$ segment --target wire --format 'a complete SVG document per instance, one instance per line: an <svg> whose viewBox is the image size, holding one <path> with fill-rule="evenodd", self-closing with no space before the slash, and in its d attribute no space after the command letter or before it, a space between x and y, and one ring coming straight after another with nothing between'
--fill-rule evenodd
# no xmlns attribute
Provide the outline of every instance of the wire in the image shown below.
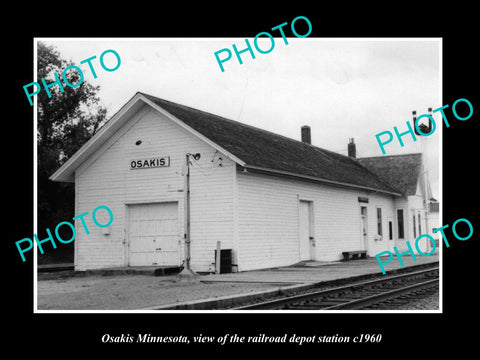
<svg viewBox="0 0 480 360"><path fill-rule="evenodd" d="M217 168L223 166L221 162L217 163L216 166L212 166L211 168L205 168L200 165L196 160L192 158L193 162L191 163L197 166L200 170L201 174L205 176L209 176L213 174ZM212 161L213 163L213 160Z"/></svg>

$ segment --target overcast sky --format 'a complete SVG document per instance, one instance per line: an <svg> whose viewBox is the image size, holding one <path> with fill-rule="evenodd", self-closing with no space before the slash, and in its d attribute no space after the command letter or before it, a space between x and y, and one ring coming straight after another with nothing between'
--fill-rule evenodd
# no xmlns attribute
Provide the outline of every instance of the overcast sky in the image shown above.
<svg viewBox="0 0 480 360"><path fill-rule="evenodd" d="M255 59L247 52L242 54L243 65L239 64L234 54L231 59L223 64L226 72L221 72L214 55L216 51L236 45L239 50L245 48L245 38L170 39L154 38L142 39L63 39L38 39L49 45L54 45L64 59L71 60L84 70L86 80L101 88L98 94L110 117L138 91L216 114L299 140L301 125L310 125L312 130L312 145L347 155L348 139L354 137L358 157L381 156L382 152L375 138L375 134L398 127L401 132L407 130L405 122L412 120L412 110L416 110L418 115L426 113L429 107L435 109L443 105L441 97L441 41L437 39L354 39L288 38L288 45L280 38L275 38L275 47L269 54L261 54L254 49ZM434 197L438 198L439 148L442 126L437 126L436 132L427 138L420 138L414 143L410 136L403 136L405 144L403 148L395 141L385 147L387 155L424 151ZM113 72L106 72L99 66L98 57L107 49L114 49L121 57L121 66ZM93 62L98 77L94 80L87 64L79 65L81 61L94 55L98 56ZM260 49L268 49L271 41L266 38L259 42ZM113 54L106 54L105 61L109 59L115 64ZM442 123L440 116L434 115L438 125Z"/></svg>

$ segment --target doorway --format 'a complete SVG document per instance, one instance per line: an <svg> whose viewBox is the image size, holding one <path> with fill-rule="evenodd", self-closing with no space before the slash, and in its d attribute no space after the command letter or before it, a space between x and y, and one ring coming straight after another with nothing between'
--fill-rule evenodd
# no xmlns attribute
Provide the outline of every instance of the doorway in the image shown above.
<svg viewBox="0 0 480 360"><path fill-rule="evenodd" d="M299 243L300 261L315 260L315 250L314 227L313 206L313 202L309 201L299 200Z"/></svg>
<svg viewBox="0 0 480 360"><path fill-rule="evenodd" d="M128 253L129 257L128 262L128 266L150 266L154 265L163 266L178 265L180 261L179 230L178 217L178 202L166 202L164 203L158 203L129 205L129 219L128 236L129 240Z"/></svg>
<svg viewBox="0 0 480 360"><path fill-rule="evenodd" d="M368 252L368 220L367 207L365 206L361 206L361 216L362 246L362 250L367 250Z"/></svg>

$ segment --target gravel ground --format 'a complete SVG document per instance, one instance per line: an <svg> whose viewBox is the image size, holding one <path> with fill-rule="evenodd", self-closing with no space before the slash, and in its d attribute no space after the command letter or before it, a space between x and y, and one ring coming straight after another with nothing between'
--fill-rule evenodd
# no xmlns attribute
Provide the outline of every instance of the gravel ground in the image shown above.
<svg viewBox="0 0 480 360"><path fill-rule="evenodd" d="M120 275L116 276L103 276L71 277L60 279L40 280L37 284L37 306L39 310L130 310L141 309L161 305L173 304L177 302L193 301L197 300L278 288L279 284L251 283L196 283L192 284L175 282L175 277L157 277L149 275Z"/></svg>
<svg viewBox="0 0 480 360"><path fill-rule="evenodd" d="M437 292L433 294L420 299L411 301L407 304L399 306L397 310L438 310L439 308L439 293L437 290Z"/></svg>

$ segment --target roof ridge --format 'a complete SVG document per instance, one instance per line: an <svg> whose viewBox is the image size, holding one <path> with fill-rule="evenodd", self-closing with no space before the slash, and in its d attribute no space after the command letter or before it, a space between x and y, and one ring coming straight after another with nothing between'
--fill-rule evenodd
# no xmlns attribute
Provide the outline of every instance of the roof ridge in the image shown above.
<svg viewBox="0 0 480 360"><path fill-rule="evenodd" d="M374 156L357 158L358 160L367 159L383 158L392 157L410 156L415 155L422 155L421 151L416 153L398 154L386 155Z"/></svg>

